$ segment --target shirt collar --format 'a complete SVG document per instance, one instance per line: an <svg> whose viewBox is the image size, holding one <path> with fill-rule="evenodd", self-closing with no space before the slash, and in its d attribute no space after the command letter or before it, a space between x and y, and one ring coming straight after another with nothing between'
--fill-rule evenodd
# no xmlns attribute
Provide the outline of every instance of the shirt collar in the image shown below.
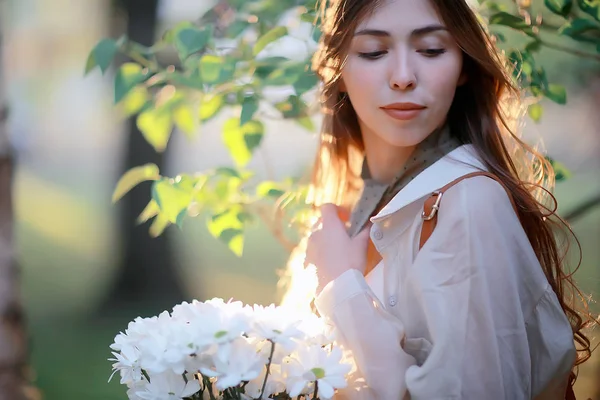
<svg viewBox="0 0 600 400"><path fill-rule="evenodd" d="M415 179L410 182L401 190L392 199L378 214L371 218L371 222L376 222L385 218L404 207L424 197L441 188L448 183L468 173L480 170L486 170L485 166L479 158L473 145L467 144L459 147L443 157L418 175Z"/></svg>

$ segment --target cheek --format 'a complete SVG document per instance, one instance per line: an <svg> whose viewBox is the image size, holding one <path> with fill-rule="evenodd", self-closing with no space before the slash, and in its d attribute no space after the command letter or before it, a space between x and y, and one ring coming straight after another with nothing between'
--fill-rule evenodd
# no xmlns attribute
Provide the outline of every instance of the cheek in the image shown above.
<svg viewBox="0 0 600 400"><path fill-rule="evenodd" d="M449 103L452 101L455 92L460 80L462 68L462 64L459 59L451 62L436 66L434 70L430 71L428 82L429 92L437 99L444 103Z"/></svg>
<svg viewBox="0 0 600 400"><path fill-rule="evenodd" d="M365 96L369 96L369 91L372 90L379 74L374 73L373 69L369 69L367 63L355 62L349 61L342 72L342 78L349 96L355 100L357 100Z"/></svg>

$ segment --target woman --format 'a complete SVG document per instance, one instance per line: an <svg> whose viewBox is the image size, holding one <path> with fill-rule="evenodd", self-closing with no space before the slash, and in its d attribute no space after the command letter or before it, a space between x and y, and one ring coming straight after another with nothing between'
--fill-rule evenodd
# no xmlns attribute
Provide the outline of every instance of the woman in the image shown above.
<svg viewBox="0 0 600 400"><path fill-rule="evenodd" d="M316 266L318 279L316 303L318 311L337 327L340 343L352 351L366 386L342 394L348 398L381 399L563 399L572 396L573 368L590 357L590 342L582 332L586 322L569 299L574 292L579 293L566 272L550 223L553 212L542 204L540 184L552 185L551 170L542 156L519 140L515 134L519 95L501 58L465 0L333 0L324 14L323 36L313 64L323 82L323 102L326 113L313 182L315 202L323 204L320 219L307 243L306 263ZM348 231L341 209L353 208ZM490 175L466 176L484 171Z"/></svg>

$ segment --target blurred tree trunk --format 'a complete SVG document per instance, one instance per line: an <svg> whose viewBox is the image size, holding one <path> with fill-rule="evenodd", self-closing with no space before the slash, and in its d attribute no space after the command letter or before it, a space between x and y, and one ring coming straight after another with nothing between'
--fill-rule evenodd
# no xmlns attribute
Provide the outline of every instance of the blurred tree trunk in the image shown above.
<svg viewBox="0 0 600 400"><path fill-rule="evenodd" d="M28 338L23 309L21 304L17 266L14 255L13 242L13 217L11 185L12 181L13 161L11 156L6 123L8 116L7 100L3 83L2 19L0 17L0 400L26 400L38 398L36 391L30 386L28 372L28 350L27 346Z"/></svg>
<svg viewBox="0 0 600 400"><path fill-rule="evenodd" d="M121 239L123 253L114 284L100 312L114 313L116 309L139 308L141 307L160 310L169 308L183 300L183 290L166 233L157 238L150 238L147 226L137 226L135 220L150 200L150 183L145 183L136 187L120 201L121 210L119 235ZM158 0L120 0L117 5L125 11L127 19L127 35L131 40L148 46L153 44L156 32ZM164 164L164 154L157 154L145 140L136 125L135 118L128 120L128 135L126 155L122 171L147 163L155 163L162 171Z"/></svg>

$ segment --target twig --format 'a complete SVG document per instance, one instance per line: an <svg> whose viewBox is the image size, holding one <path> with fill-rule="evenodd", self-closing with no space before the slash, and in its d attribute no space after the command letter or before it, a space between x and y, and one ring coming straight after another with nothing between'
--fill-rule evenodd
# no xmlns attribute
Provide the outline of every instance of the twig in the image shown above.
<svg viewBox="0 0 600 400"><path fill-rule="evenodd" d="M267 217L264 211L259 207L256 208L256 213L273 235L281 244L287 250L291 252L296 247L291 241L287 239L281 228L280 224ZM277 212L281 212L279 209Z"/></svg>
<svg viewBox="0 0 600 400"><path fill-rule="evenodd" d="M563 218L567 221L572 222L576 219L580 217L588 212L593 208L600 205L600 193L595 196L579 205L569 212L565 214Z"/></svg>
<svg viewBox="0 0 600 400"><path fill-rule="evenodd" d="M575 49L565 46L549 42L538 37L539 42L546 47L550 48L564 52L577 56L584 58L594 59L595 60L600 61L600 54L594 54L587 52Z"/></svg>

